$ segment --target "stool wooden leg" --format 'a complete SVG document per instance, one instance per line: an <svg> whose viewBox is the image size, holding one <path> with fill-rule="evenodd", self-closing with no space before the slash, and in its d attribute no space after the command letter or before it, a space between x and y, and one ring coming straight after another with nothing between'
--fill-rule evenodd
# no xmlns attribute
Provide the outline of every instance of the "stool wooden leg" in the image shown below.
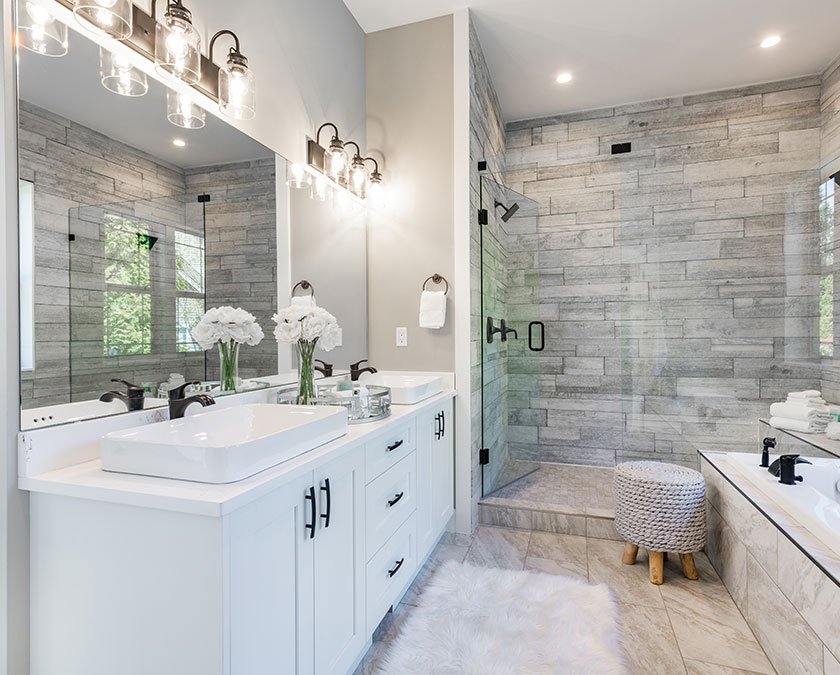
<svg viewBox="0 0 840 675"><path fill-rule="evenodd" d="M649 551L649 578L651 583L657 585L662 585L664 581L663 567L664 565L664 552Z"/></svg>
<svg viewBox="0 0 840 675"><path fill-rule="evenodd" d="M635 564L639 548L637 545L627 542L625 546L622 558L622 563L626 565L631 565Z"/></svg>
<svg viewBox="0 0 840 675"><path fill-rule="evenodd" d="M682 565L684 576L690 580L698 580L699 576L692 552L684 554L680 554L680 558Z"/></svg>

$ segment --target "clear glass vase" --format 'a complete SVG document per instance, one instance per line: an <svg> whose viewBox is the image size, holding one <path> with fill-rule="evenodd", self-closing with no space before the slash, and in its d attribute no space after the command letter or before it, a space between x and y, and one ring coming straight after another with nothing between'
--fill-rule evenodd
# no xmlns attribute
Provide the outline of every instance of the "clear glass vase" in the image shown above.
<svg viewBox="0 0 840 675"><path fill-rule="evenodd" d="M309 405L315 403L316 393L314 382L314 377L313 358L317 339L308 341L306 340L299 340L297 344L298 348L298 394L296 403L299 405Z"/></svg>
<svg viewBox="0 0 840 675"><path fill-rule="evenodd" d="M238 371L238 361L240 344L232 340L228 342L219 342L220 370L220 391L224 392L235 391L240 382Z"/></svg>

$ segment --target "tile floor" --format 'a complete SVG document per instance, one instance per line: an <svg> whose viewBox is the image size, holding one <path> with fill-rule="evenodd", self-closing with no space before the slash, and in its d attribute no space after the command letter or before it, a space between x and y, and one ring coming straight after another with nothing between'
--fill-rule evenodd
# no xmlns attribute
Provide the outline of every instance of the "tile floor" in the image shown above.
<svg viewBox="0 0 840 675"><path fill-rule="evenodd" d="M636 566L621 565L622 542L503 527L480 526L467 545L440 543L402 600L385 619L374 637L374 643L355 675L374 674L390 644L415 606L429 577L442 562L453 559L476 565L516 569L529 569L552 574L563 574L587 579L593 583L607 583L612 589L618 602L626 652L632 673L657 674L722 675L775 672L739 611L704 554L695 556L702 579L693 583L683 577L677 561L666 562L666 583L658 588L648 582L646 556L641 552Z"/></svg>

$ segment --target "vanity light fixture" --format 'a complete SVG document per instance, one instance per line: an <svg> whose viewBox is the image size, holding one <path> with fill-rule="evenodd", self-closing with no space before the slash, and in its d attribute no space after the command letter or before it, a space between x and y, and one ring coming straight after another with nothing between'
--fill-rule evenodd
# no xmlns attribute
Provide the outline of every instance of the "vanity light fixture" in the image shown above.
<svg viewBox="0 0 840 675"><path fill-rule="evenodd" d="M367 196L369 180L365 159L361 155L361 151L357 143L350 141L344 143L345 148L349 145L353 145L356 151L351 161L349 172L348 184L349 188L354 194L363 199Z"/></svg>
<svg viewBox="0 0 840 675"><path fill-rule="evenodd" d="M220 30L211 38L209 45L209 56L211 63L213 59L213 51L216 40L223 35L229 35L234 39L234 46L230 48L224 67L220 67L218 75L218 92L220 112L236 120L245 120L252 119L255 115L256 101L253 72L249 69L247 58L241 53L239 38L231 30Z"/></svg>
<svg viewBox="0 0 840 675"><path fill-rule="evenodd" d="M73 10L74 15L82 26L95 32L107 35L116 39L124 39L130 37L133 31L133 21L134 9L132 0L77 0Z"/></svg>
<svg viewBox="0 0 840 675"><path fill-rule="evenodd" d="M308 140L308 164L327 175L331 179L340 183L346 180L349 163L347 153L344 147L344 143L340 138L336 125L329 123L324 123L317 130L315 140ZM320 144L320 134L325 127L331 127L334 133L326 150Z"/></svg>
<svg viewBox="0 0 840 675"><path fill-rule="evenodd" d="M375 167L369 178L369 183L368 197L374 206L380 208L384 206L386 202L386 191L382 175L379 170L379 166L377 160L372 157L366 157L364 161L372 161Z"/></svg>
<svg viewBox="0 0 840 675"><path fill-rule="evenodd" d="M167 88L166 96L167 98L167 118L169 122L176 126L188 129L200 129L204 127L206 122L205 117L205 110L194 103L192 98L189 93L179 92Z"/></svg>
<svg viewBox="0 0 840 675"><path fill-rule="evenodd" d="M100 73L102 85L110 91L123 96L136 97L145 95L148 90L147 74L132 66L131 61L125 53L114 53L100 45Z"/></svg>
<svg viewBox="0 0 840 675"><path fill-rule="evenodd" d="M183 4L181 0L169 0L163 22L155 22L155 33L154 55L156 67L159 71L172 76L189 84L198 83L201 78L201 70L200 35L192 24L191 13ZM152 16L155 16L156 1L152 1Z"/></svg>
<svg viewBox="0 0 840 675"><path fill-rule="evenodd" d="M56 19L43 0L19 0L17 4L17 44L37 54L53 57L60 57L65 55L68 49L67 26Z"/></svg>
<svg viewBox="0 0 840 675"><path fill-rule="evenodd" d="M312 175L301 165L297 163L292 163L288 168L287 186L297 189L302 189L309 188L312 184Z"/></svg>
<svg viewBox="0 0 840 675"><path fill-rule="evenodd" d="M323 174L320 174L315 176L312 183L311 198L317 201L325 202L331 194L331 188L327 179Z"/></svg>

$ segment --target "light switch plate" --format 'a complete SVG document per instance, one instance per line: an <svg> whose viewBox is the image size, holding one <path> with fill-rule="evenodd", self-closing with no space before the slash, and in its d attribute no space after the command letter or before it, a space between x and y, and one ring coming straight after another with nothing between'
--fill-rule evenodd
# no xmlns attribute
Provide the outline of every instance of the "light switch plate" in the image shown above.
<svg viewBox="0 0 840 675"><path fill-rule="evenodd" d="M407 347L408 343L408 335L406 327L396 327L396 347Z"/></svg>

